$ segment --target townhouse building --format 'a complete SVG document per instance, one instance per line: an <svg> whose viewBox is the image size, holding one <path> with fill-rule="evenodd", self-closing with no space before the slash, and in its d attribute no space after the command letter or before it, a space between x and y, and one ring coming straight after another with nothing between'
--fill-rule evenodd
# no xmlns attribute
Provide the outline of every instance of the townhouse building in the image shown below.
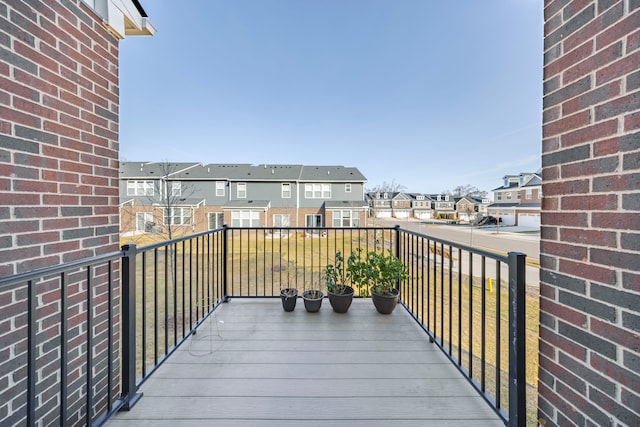
<svg viewBox="0 0 640 427"><path fill-rule="evenodd" d="M375 218L384 219L412 219L425 220L434 219L466 221L471 221L479 215L486 215L490 200L468 196L458 198L448 194L428 194L397 192L367 192L366 199L370 209L370 215Z"/></svg>
<svg viewBox="0 0 640 427"><path fill-rule="evenodd" d="M540 214L542 195L542 180L539 172L533 173L521 173L517 175L505 175L503 178L503 185L493 190L494 196L494 201L488 208L488 214L502 219L502 224L507 225L515 225L535 227L540 227Z"/></svg>
<svg viewBox="0 0 640 427"><path fill-rule="evenodd" d="M121 232L125 234L147 232L184 234L218 228L224 224L241 227L354 227L367 225L368 208L364 195L365 176L356 168L337 166L273 165L129 162L122 162L120 169L120 186Z"/></svg>

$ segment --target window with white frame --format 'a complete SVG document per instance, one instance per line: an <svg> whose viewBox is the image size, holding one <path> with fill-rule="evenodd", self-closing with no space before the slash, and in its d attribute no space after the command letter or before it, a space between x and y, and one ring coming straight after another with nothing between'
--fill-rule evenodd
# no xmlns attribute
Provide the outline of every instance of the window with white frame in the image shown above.
<svg viewBox="0 0 640 427"><path fill-rule="evenodd" d="M507 200L511 200L512 199L512 195L511 192L507 192L506 194L506 198Z"/></svg>
<svg viewBox="0 0 640 427"><path fill-rule="evenodd" d="M127 180L127 196L154 196L154 180Z"/></svg>
<svg viewBox="0 0 640 427"><path fill-rule="evenodd" d="M284 198L291 198L291 184L289 183L282 183L281 188L281 197Z"/></svg>
<svg viewBox="0 0 640 427"><path fill-rule="evenodd" d="M136 231L149 232L151 224L153 224L153 216L152 212L136 212Z"/></svg>
<svg viewBox="0 0 640 427"><path fill-rule="evenodd" d="M211 230L215 229L222 228L222 227L224 223L224 214L221 212L212 212L208 213L208 228Z"/></svg>
<svg viewBox="0 0 640 427"><path fill-rule="evenodd" d="M260 211L231 211L231 223L232 227L260 227Z"/></svg>
<svg viewBox="0 0 640 427"><path fill-rule="evenodd" d="M531 188L527 188L525 191L525 199L530 200L528 199L532 199L532 190Z"/></svg>
<svg viewBox="0 0 640 427"><path fill-rule="evenodd" d="M502 194L501 192L497 192L496 195L496 199L497 201L501 201L502 199Z"/></svg>
<svg viewBox="0 0 640 427"><path fill-rule="evenodd" d="M225 195L225 182L223 181L216 181L215 184L216 197L224 197Z"/></svg>
<svg viewBox="0 0 640 427"><path fill-rule="evenodd" d="M242 199L247 197L246 183L238 183L237 186L237 197L238 199Z"/></svg>
<svg viewBox="0 0 640 427"><path fill-rule="evenodd" d="M360 223L359 218L358 212L347 210L333 210L332 226L337 227L358 227Z"/></svg>
<svg viewBox="0 0 640 427"><path fill-rule="evenodd" d="M170 195L175 197L176 196L181 196L182 192L181 190L182 190L181 182L171 182L169 187L168 185L168 187L170 190Z"/></svg>
<svg viewBox="0 0 640 427"><path fill-rule="evenodd" d="M273 217L273 226L276 227L289 227L291 226L290 219L290 215L288 214L274 214Z"/></svg>
<svg viewBox="0 0 640 427"><path fill-rule="evenodd" d="M542 199L543 197L542 188L541 186L538 190L538 198Z"/></svg>
<svg viewBox="0 0 640 427"><path fill-rule="evenodd" d="M331 184L305 184L305 198L310 199L331 199Z"/></svg>
<svg viewBox="0 0 640 427"><path fill-rule="evenodd" d="M169 225L191 225L191 217L192 211L190 207L173 207L171 208L164 208L164 224L168 226Z"/></svg>
<svg viewBox="0 0 640 427"><path fill-rule="evenodd" d="M345 186L345 193L350 193L352 188L352 187L351 183L346 183Z"/></svg>

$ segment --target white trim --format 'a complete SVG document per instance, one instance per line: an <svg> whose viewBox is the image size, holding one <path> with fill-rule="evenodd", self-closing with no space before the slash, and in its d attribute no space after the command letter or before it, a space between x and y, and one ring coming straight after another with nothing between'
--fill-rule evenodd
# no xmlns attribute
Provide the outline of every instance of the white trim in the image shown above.
<svg viewBox="0 0 640 427"><path fill-rule="evenodd" d="M88 6L95 11L98 16L102 18L105 26L119 39L123 39L127 36L138 35L154 35L157 31L147 18L142 16L131 0L81 0Z"/></svg>

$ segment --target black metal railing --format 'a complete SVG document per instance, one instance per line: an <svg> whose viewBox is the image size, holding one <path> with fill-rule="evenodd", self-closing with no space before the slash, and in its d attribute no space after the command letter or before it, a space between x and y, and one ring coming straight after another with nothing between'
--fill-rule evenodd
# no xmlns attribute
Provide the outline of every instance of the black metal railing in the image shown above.
<svg viewBox="0 0 640 427"><path fill-rule="evenodd" d="M118 252L0 279L0 301L2 345L0 351L3 355L0 365L0 378L10 378L9 382L4 382L2 404L7 405L1 425L85 425L100 424L123 405L122 391L127 392L120 384L120 351L123 359L128 359L129 347L120 345L118 337L121 327L126 330L126 325L120 323L120 299L119 273L123 252Z"/></svg>
<svg viewBox="0 0 640 427"><path fill-rule="evenodd" d="M243 228L226 227L142 247L127 244L118 253L0 280L0 292L23 293L28 343L17 368L27 367L24 395L28 404L11 416L31 426L43 421L65 424L100 425L114 410L131 408L139 399L138 388L198 327L219 305L232 298L278 297L281 288L319 289L327 293L322 271L327 263L333 263L338 250L346 257L353 251L391 251L405 262L411 275L399 286L402 305L508 425L524 425L526 409L525 346L525 255L516 253L505 256L449 242L399 228L362 227L358 228ZM42 349L43 309L56 300L54 310L59 318L54 346L57 357L53 374L65 379L54 394L38 371L46 355ZM53 414L41 396L46 393L57 395L57 415ZM67 316L81 296L87 313ZM83 396L84 402L70 402L68 396L78 396L77 387L93 391ZM77 346L92 349L84 355L83 364L77 361ZM84 375L85 381L77 380L76 369L76 364ZM81 329L69 335L72 325Z"/></svg>

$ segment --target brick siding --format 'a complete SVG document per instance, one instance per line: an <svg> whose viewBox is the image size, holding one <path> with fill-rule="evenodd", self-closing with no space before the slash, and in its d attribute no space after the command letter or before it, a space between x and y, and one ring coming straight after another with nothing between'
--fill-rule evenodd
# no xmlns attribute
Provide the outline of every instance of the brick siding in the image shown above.
<svg viewBox="0 0 640 427"><path fill-rule="evenodd" d="M79 0L7 0L0 4L0 278L118 250L118 39L105 28L98 16ZM84 386L87 373L86 337L90 331L94 344L92 357L94 390L105 389L106 379L107 305L106 265L93 269L91 287L87 286L86 271L70 276L67 285L69 306L65 314L60 311L60 279L33 284L37 287L37 350L36 417L40 425L84 425L87 410ZM26 419L27 293L25 284L0 293L0 421L3 426L24 425ZM68 420L59 420L60 346L60 316L68 318ZM104 398L96 398L90 415L93 419L107 407ZM87 299L91 301L92 328L88 332ZM118 361L113 372L115 379L114 393L118 388ZM112 289L116 302L118 288ZM115 330L119 328L116 315Z"/></svg>
<svg viewBox="0 0 640 427"><path fill-rule="evenodd" d="M601 426L640 425L640 285L640 121L640 2L636 0L545 0L543 132L543 188L541 246L539 416L548 425L597 425Z"/></svg>

